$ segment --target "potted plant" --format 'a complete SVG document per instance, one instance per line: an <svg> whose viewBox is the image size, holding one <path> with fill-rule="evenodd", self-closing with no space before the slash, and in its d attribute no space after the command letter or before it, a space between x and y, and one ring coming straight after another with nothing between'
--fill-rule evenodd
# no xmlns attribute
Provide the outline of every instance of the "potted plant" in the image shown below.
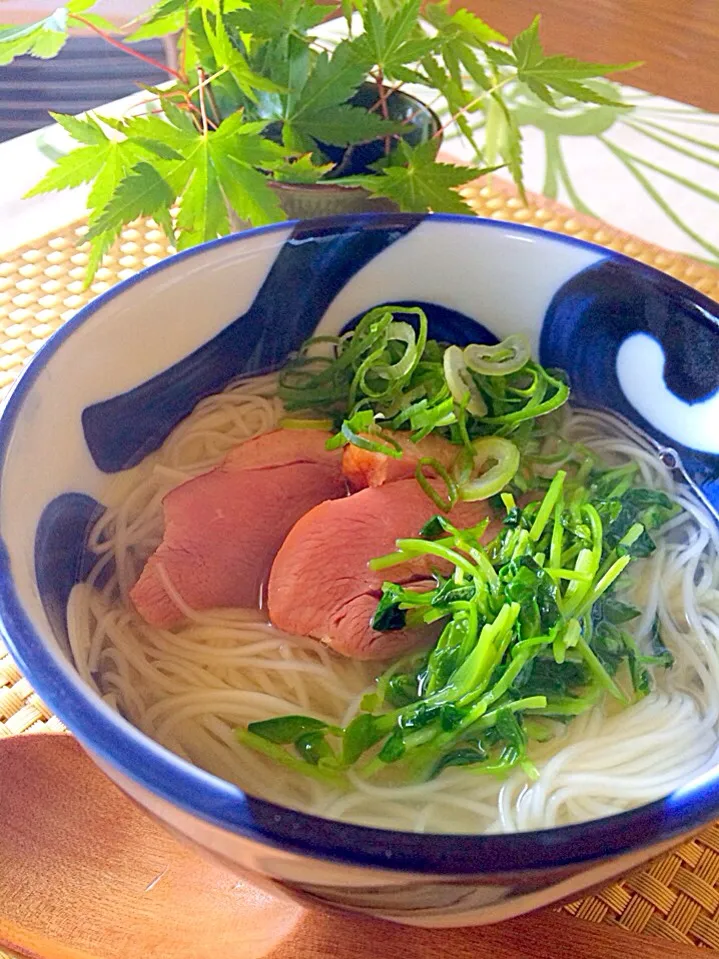
<svg viewBox="0 0 719 959"><path fill-rule="evenodd" d="M618 106L592 78L634 66L588 63L564 56L545 56L539 37L539 18L510 42L465 8L451 14L445 1L426 5L420 17L420 0L341 0L348 35L332 46L318 29L329 8L312 0L161 0L120 40L111 25L90 10L96 0L71 0L49 17L31 26L0 29L0 64L25 53L52 58L62 46L71 27L85 27L144 60L132 43L152 37L177 36L177 66L162 65L170 82L149 90L143 112L118 119L96 115L54 117L80 145L59 160L29 195L90 183L88 283L123 227L141 215L154 217L178 250L227 233L240 224L260 225L291 217L363 209L472 213L457 188L503 164L522 190L520 130L504 95L511 84L552 106L583 102ZM475 148L479 164L471 168L440 161L437 156L443 132L455 127ZM441 100L450 117L442 127L431 108ZM474 139L478 118L486 129L481 149ZM419 99L409 95L407 87L421 91Z"/></svg>

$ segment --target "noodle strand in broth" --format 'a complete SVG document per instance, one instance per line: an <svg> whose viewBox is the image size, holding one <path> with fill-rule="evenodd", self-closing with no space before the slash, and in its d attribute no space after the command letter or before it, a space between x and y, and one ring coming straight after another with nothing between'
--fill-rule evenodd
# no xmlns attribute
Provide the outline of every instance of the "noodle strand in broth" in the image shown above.
<svg viewBox="0 0 719 959"><path fill-rule="evenodd" d="M544 743L531 743L531 755L540 775L533 782L519 769L503 782L472 767L448 769L429 782L400 786L371 784L351 769L349 792L291 772L237 742L233 727L278 715L308 713L330 723L345 724L359 708L360 699L382 667L334 655L315 640L283 634L268 624L261 610L232 609L198 612L184 608L188 622L172 631L148 626L133 609L127 594L163 534L162 498L170 489L212 467L242 441L276 427L283 412L274 375L247 380L205 400L172 433L158 451L108 484L105 512L88 537L98 559L87 582L72 589L67 616L71 648L80 676L110 704L149 736L187 760L260 796L322 816L386 828L427 832L506 832L542 828L609 815L664 796L719 761L719 532L710 516L639 435L605 414L567 408L562 437L589 446L611 464L638 462L644 485L666 491L683 509L659 534L655 553L637 563L632 586L621 595L643 610L632 631L640 646L648 640L657 615L663 640L676 659L672 669L655 671L655 689L643 699L619 711L612 702L592 707ZM178 606L184 607L168 579L164 584Z"/></svg>

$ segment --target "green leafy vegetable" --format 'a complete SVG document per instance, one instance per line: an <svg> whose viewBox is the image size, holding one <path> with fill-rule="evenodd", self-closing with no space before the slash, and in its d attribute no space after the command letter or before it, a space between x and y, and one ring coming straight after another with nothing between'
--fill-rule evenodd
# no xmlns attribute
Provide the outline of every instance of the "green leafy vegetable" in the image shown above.
<svg viewBox="0 0 719 959"><path fill-rule="evenodd" d="M285 716L279 718L256 722L249 724L248 730L254 734L272 742L284 744L291 743L301 736L310 733L323 732L327 730L327 724L310 717L300 716Z"/></svg>
<svg viewBox="0 0 719 959"><path fill-rule="evenodd" d="M435 573L435 587L421 594L387 580L373 620L374 629L391 630L441 619L443 627L433 648L395 663L377 680L375 692L364 697L359 711L345 729L331 730L338 743L338 754L326 743L327 727L308 717L287 717L265 722L271 742L292 743L312 776L318 764L326 763L336 775L355 765L362 776L379 776L389 782L421 781L438 775L451 766L468 767L480 773L502 776L519 767L530 777L536 774L529 752L530 741L550 738L555 723L567 723L609 695L622 705L647 694L652 686L651 670L673 665L655 622L649 642L640 645L629 630L640 611L615 595L620 576L634 559L621 545L636 526L653 547L652 533L674 515L676 507L663 493L637 487L635 467L601 468L595 461L589 475L581 447L569 456L566 469L557 470L540 497L520 508L510 493L503 496L506 518L492 542L482 544L486 523L474 529L457 529L442 515L434 518L416 539L397 540L397 552L373 561L373 567L387 569L420 555L449 561L451 574ZM251 745L241 729L240 740Z"/></svg>

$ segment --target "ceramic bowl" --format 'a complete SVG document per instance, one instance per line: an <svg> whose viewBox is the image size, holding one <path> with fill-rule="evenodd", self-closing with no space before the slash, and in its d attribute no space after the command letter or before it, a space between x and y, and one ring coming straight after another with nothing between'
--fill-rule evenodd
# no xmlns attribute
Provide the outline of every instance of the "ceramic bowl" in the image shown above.
<svg viewBox="0 0 719 959"><path fill-rule="evenodd" d="M367 309L386 302L424 303L433 336L463 342L525 332L542 363L567 369L580 404L611 409L641 427L683 469L708 503L719 509L719 306L664 274L602 248L528 227L464 217L380 214L282 224L235 235L180 253L119 284L80 311L39 351L15 386L0 417L0 617L5 640L29 681L112 779L159 820L228 866L313 903L351 909L407 923L444 926L492 922L576 894L653 856L719 814L719 770L650 805L591 823L506 836L417 835L325 821L254 798L177 757L141 734L87 688L72 666L64 624L68 592L88 571L85 534L111 475L151 452L202 397L221 389L235 377L275 368L312 332L334 333Z"/></svg>

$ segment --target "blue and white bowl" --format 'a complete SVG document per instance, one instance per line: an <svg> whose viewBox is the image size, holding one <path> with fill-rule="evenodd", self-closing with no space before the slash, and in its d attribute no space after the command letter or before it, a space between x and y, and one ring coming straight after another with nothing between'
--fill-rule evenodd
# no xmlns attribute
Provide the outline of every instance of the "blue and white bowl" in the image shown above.
<svg viewBox="0 0 719 959"><path fill-rule="evenodd" d="M576 894L659 853L719 814L719 770L648 806L587 824L505 836L417 835L325 821L259 800L189 764L149 739L107 706L81 681L71 661L64 623L69 591L88 572L84 537L112 473L135 463L156 447L197 402L238 376L273 369L313 331L333 333L373 306L389 302L425 303L434 336L460 342L523 331L529 336L542 363L567 369L580 403L624 415L676 456L707 502L719 511L719 306L666 275L605 249L531 228L465 217L380 214L284 224L227 237L175 256L114 287L82 310L38 353L16 385L0 418L0 617L5 640L31 684L114 781L167 825L227 865L315 903L340 906L408 923L445 926L491 922Z"/></svg>

